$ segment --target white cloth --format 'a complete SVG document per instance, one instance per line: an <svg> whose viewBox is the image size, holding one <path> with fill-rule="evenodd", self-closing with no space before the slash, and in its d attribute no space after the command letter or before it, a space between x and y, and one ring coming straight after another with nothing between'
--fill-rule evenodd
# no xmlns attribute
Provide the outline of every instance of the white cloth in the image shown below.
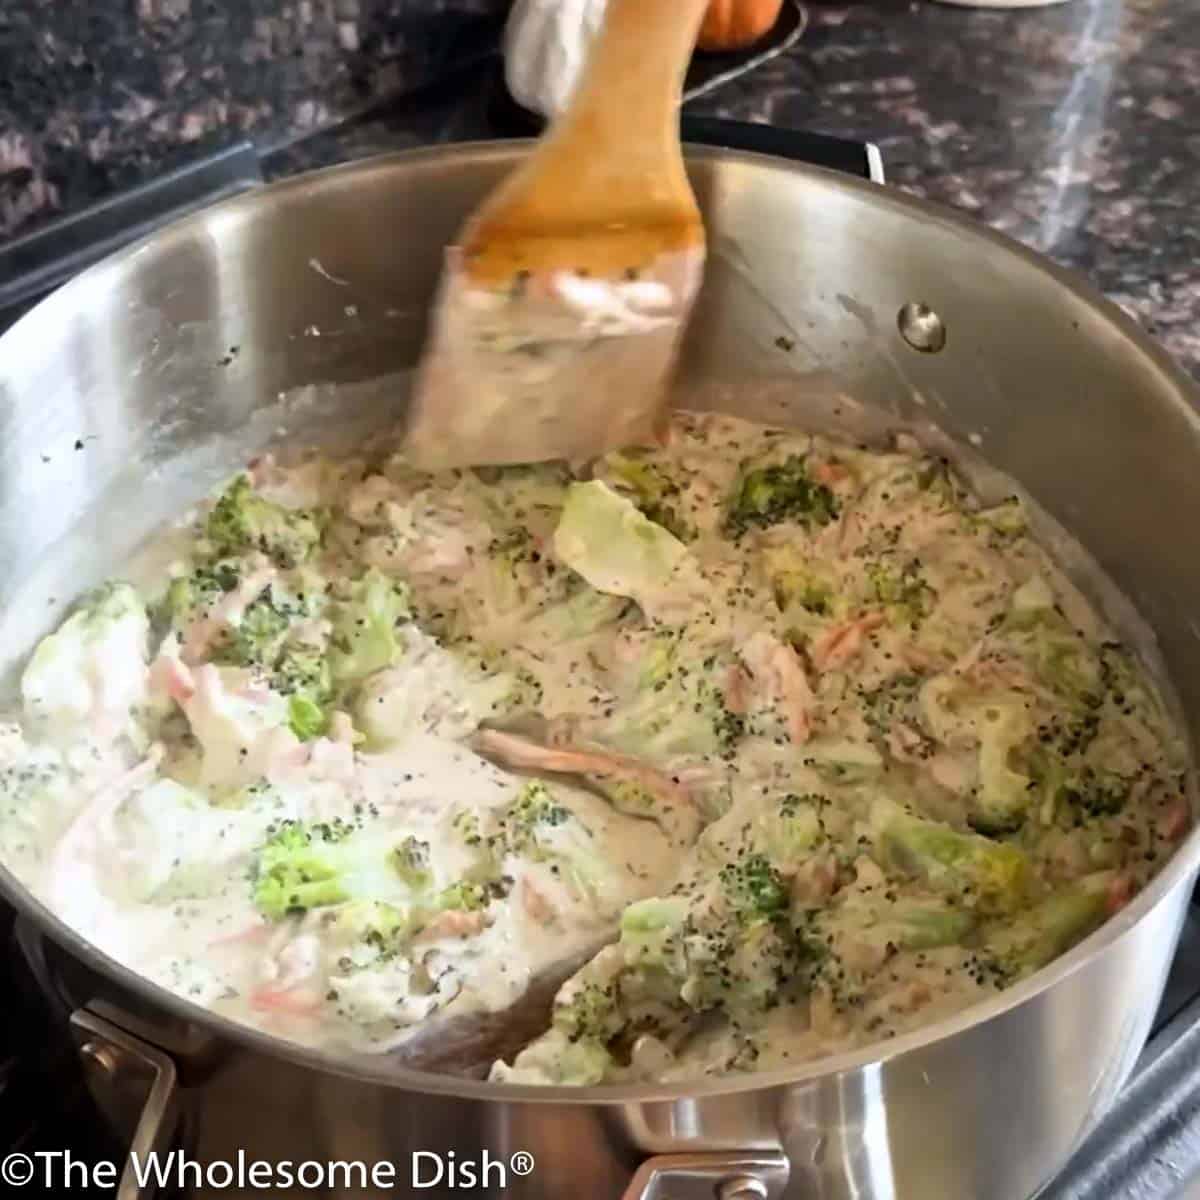
<svg viewBox="0 0 1200 1200"><path fill-rule="evenodd" d="M589 48L603 19L608 0L515 0L507 24L503 41L506 81L511 95L521 105L548 118L555 116L566 106L578 79Z"/></svg>

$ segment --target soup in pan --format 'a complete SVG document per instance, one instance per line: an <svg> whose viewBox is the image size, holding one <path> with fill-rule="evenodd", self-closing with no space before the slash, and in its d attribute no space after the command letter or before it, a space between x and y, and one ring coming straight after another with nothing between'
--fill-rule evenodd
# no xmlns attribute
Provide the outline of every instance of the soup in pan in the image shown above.
<svg viewBox="0 0 1200 1200"><path fill-rule="evenodd" d="M542 1083L667 1080L797 1063L885 1038L965 1007L1031 974L1091 932L1147 882L1189 828L1186 752L1150 679L1031 536L1017 498L985 507L946 464L903 438L886 450L681 411L662 446L609 455L591 463L419 474L395 456L258 462L161 538L145 569L95 590L35 652L22 677L22 708L0 732L0 855L57 914L120 962L211 1009L308 1044L386 1052L432 1016L504 1010L553 964L603 945L558 993L548 1029L493 1078Z"/></svg>

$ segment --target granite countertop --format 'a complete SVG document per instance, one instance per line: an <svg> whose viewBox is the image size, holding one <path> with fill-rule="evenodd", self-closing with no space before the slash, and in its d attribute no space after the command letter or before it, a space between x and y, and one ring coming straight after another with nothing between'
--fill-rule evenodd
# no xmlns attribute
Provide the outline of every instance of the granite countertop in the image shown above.
<svg viewBox="0 0 1200 1200"><path fill-rule="evenodd" d="M1072 0L1058 7L1000 12L881 0L877 3L812 5L813 28L796 52L714 98L728 115L869 138L880 144L890 182L925 197L949 203L1083 273L1142 322L1189 369L1200 378L1200 7L1192 0Z"/></svg>
<svg viewBox="0 0 1200 1200"><path fill-rule="evenodd" d="M693 105L698 112L818 130L878 143L892 184L957 207L1086 274L1161 339L1180 362L1200 377L1200 11L1191 0L1072 0L1050 9L969 10L917 0L867 0L853 4L810 1L810 28L796 49ZM484 96L495 66L479 65L504 13L503 0L97 0L87 7L32 0L19 17L0 15L0 238L227 141L249 136L262 148L268 176L416 143L488 136L492 131ZM387 98L441 65L465 64L463 71L434 91L390 102ZM5 75L5 47L35 56ZM87 51L87 38L102 38L103 54ZM103 23L109 7L121 10L115 25Z"/></svg>

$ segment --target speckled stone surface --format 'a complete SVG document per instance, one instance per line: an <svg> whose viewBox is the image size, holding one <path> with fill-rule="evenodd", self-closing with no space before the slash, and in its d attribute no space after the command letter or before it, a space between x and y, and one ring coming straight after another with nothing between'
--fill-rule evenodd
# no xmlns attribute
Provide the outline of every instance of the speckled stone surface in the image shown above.
<svg viewBox="0 0 1200 1200"><path fill-rule="evenodd" d="M1192 0L1071 0L1057 7L1007 11L962 9L921 0L867 0L851 4L810 2L810 29L796 50L695 104L695 110L872 140L881 147L891 183L964 210L1084 273L1143 322L1184 365L1200 376L1200 7ZM484 95L492 71L470 73L439 90L297 141L404 86L428 68L427 46L449 62L454 37L495 26L502 0L93 0L28 0L0 8L0 58L21 59L11 71L0 60L0 235L160 169L196 148L249 134L266 150L269 175L418 143L488 136L495 131Z"/></svg>
<svg viewBox="0 0 1200 1200"><path fill-rule="evenodd" d="M265 147L275 146L327 126L494 44L508 0L0 0L0 237L10 236L246 136Z"/></svg>

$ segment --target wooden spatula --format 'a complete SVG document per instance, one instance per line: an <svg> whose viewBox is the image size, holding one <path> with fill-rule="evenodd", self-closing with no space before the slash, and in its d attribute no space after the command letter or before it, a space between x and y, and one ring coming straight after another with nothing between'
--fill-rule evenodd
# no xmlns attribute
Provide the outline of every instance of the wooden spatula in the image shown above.
<svg viewBox="0 0 1200 1200"><path fill-rule="evenodd" d="M612 0L571 103L526 161L505 180L466 224L456 244L448 249L429 346L418 377L406 439L409 459L424 468L584 458L651 438L661 415L669 372L702 275L706 244L700 214L685 173L680 144L678 110L683 79L708 0Z"/></svg>

